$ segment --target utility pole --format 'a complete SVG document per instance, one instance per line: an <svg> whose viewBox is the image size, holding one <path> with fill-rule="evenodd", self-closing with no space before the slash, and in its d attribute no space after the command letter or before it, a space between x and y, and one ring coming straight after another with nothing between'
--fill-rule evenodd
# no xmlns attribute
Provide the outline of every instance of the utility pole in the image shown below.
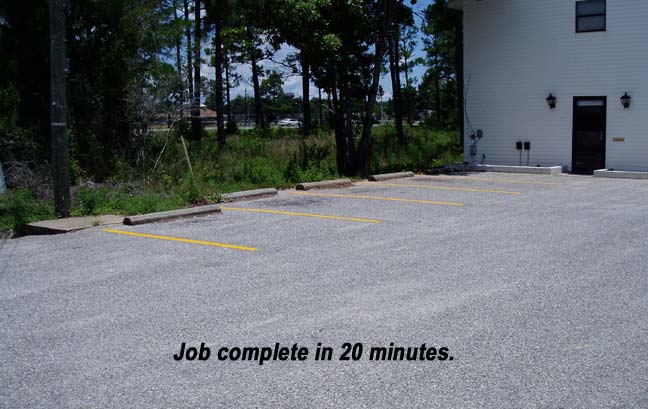
<svg viewBox="0 0 648 409"><path fill-rule="evenodd" d="M57 213L62 217L68 217L70 208L70 179L68 162L69 158L67 127L66 74L65 35L65 17L64 0L50 0L49 7L50 53L50 123L54 200Z"/></svg>

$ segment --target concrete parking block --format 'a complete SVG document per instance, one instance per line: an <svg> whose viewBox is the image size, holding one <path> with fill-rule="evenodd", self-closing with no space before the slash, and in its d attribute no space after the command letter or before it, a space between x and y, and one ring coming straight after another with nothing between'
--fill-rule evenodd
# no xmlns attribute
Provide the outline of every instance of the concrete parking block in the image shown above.
<svg viewBox="0 0 648 409"><path fill-rule="evenodd" d="M372 175L367 179L370 181L382 181L386 180L399 178L414 177L414 173L410 171L407 171L403 172L399 172L383 174Z"/></svg>
<svg viewBox="0 0 648 409"><path fill-rule="evenodd" d="M205 206L202 206L190 208L167 211L147 214L127 217L123 219L123 224L128 225L137 225L181 218L199 216L208 214L221 212L221 209L216 205L209 205Z"/></svg>
<svg viewBox="0 0 648 409"><path fill-rule="evenodd" d="M268 188L266 189L259 189L244 191L230 193L221 195L221 202L231 202L243 200L249 200L275 196L277 195L277 188Z"/></svg>
<svg viewBox="0 0 648 409"><path fill-rule="evenodd" d="M330 180L315 182L307 182L296 185L296 190L304 190L321 189L340 188L352 186L352 181L349 179L338 179L334 180Z"/></svg>

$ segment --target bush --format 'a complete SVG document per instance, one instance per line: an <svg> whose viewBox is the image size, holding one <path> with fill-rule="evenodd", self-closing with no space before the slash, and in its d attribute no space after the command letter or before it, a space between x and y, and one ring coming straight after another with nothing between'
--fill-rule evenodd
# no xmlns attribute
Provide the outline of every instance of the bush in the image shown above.
<svg viewBox="0 0 648 409"><path fill-rule="evenodd" d="M396 132L393 126L381 126L375 128L370 165L370 173L376 173L406 170L421 171L446 163L462 161L462 146L457 132L426 127L405 127L405 145L399 144L396 138Z"/></svg>
<svg viewBox="0 0 648 409"><path fill-rule="evenodd" d="M41 200L34 198L30 191L23 189L11 191L0 196L0 231L5 230L12 230L18 234L22 234L25 225L31 222L55 218L55 212L51 201Z"/></svg>

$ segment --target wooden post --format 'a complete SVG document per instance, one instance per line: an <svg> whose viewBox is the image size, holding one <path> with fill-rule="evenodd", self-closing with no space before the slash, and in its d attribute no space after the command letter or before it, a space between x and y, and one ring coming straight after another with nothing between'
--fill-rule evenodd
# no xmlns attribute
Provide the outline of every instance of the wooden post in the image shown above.
<svg viewBox="0 0 648 409"><path fill-rule="evenodd" d="M68 217L70 209L70 193L69 156L67 126L66 75L65 32L65 19L64 0L50 0L49 6L50 42L50 119L51 141L53 184L55 209L61 217Z"/></svg>

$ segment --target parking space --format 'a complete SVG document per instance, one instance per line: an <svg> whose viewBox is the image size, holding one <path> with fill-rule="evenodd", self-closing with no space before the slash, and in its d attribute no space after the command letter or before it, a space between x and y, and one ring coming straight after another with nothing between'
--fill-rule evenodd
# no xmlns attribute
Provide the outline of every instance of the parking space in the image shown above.
<svg viewBox="0 0 648 409"><path fill-rule="evenodd" d="M485 173L411 178L357 183L352 188L308 191L281 190L277 197L224 205L222 213L199 218L129 227L97 228L56 237L26 237L5 242L0 250L0 369L4 383L0 388L0 406L47 407L351 407L396 408L643 407L648 395L648 295L648 241L648 182L631 180L605 180L573 176L514 175ZM278 362L262 366L240 362L175 362L172 358L181 342L236 346L298 343L312 348L318 343L339 347L346 342L373 345L442 345L450 348L453 362Z"/></svg>

